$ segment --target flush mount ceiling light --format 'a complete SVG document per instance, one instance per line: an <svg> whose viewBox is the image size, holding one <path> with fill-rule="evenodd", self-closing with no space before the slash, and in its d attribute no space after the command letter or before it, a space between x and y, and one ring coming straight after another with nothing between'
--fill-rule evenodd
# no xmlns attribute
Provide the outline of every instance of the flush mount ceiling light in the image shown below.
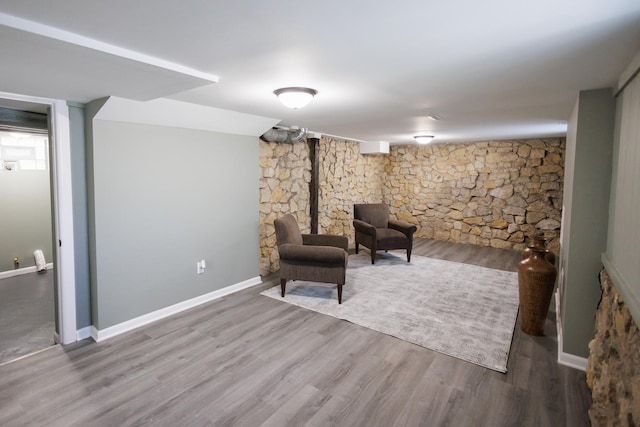
<svg viewBox="0 0 640 427"><path fill-rule="evenodd" d="M417 135L419 136L414 136L414 137L419 144L427 144L431 142L434 138L434 136L432 135Z"/></svg>
<svg viewBox="0 0 640 427"><path fill-rule="evenodd" d="M314 89L302 87L287 87L274 90L274 93L282 103L284 105L290 108L295 109L301 108L308 104L318 92Z"/></svg>

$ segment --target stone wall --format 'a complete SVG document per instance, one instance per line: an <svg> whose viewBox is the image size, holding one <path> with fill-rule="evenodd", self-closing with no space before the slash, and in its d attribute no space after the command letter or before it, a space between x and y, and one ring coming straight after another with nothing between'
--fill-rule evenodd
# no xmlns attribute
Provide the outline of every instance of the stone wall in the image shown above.
<svg viewBox="0 0 640 427"><path fill-rule="evenodd" d="M319 233L344 235L349 237L350 241L354 242L353 217L353 205L357 203L379 203L383 201L383 188L385 184L385 166L388 160L388 156L383 154L367 155L360 155L359 143L351 141L327 138L322 138L320 146L320 168Z"/></svg>
<svg viewBox="0 0 640 427"><path fill-rule="evenodd" d="M509 141L496 141L459 144L438 144L423 146L393 146L387 167L387 177L384 195L397 217L414 223L419 227L416 236L507 249L524 250L526 237L536 233L536 229L543 231L548 240L548 248L558 253L563 190L565 139L561 138Z"/></svg>
<svg viewBox="0 0 640 427"><path fill-rule="evenodd" d="M345 235L353 241L352 221L353 217L353 203L382 202L382 190L385 178L384 171L388 155L361 155L358 142L322 137L320 141L318 154L320 167L319 176L320 187L319 198L319 233ZM311 168L308 145L303 142L293 144L277 143L268 143L260 140L260 255L260 270L262 275L277 271L279 267L273 220L287 213L293 213L297 218L303 233L309 233L310 227L309 202L310 198L309 187Z"/></svg>
<svg viewBox="0 0 640 427"><path fill-rule="evenodd" d="M277 143L273 142L269 143L260 140L259 159L260 175L259 185L260 195L259 211L260 271L262 275L279 270L277 250L275 252L276 242L274 220L284 214L291 213L295 215L302 230L307 233L310 231L309 200L310 200L309 185L311 174L311 166L308 154L307 144L303 142L293 144Z"/></svg>
<svg viewBox="0 0 640 427"><path fill-rule="evenodd" d="M417 236L487 246L519 250L524 248L525 238L540 229L546 234L550 250L558 253L564 169L564 138L448 144L392 146L390 154L360 155L358 142L322 137L319 144L320 184L319 207L319 233L347 235L353 244L353 204L364 202L383 202L389 204L392 216L418 224ZM309 199L310 165L308 147L304 142L292 144L260 142L260 270L262 275L279 269L273 220L287 213L295 214L304 233L310 230Z"/></svg>
<svg viewBox="0 0 640 427"><path fill-rule="evenodd" d="M602 295L596 314L596 327L595 336L589 345L590 353L587 366L587 382L592 391L592 405L589 411L592 427L607 426L640 426L640 334L638 328L614 284L604 269L600 275Z"/></svg>

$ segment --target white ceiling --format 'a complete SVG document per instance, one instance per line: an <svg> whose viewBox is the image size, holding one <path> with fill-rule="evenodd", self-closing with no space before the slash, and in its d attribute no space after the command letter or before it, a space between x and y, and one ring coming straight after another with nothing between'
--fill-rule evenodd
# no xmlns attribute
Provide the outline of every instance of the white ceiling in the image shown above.
<svg viewBox="0 0 640 427"><path fill-rule="evenodd" d="M238 1L188 0L67 0L58 3L47 0L14 1L0 0L0 91L86 102L109 94L142 101L162 97L281 120L283 126L297 125L318 132L357 140L411 143L413 134L436 134L436 141L453 141L554 136L566 134L566 121L579 90L612 86L640 48L640 0L539 0L535 1L491 0L479 1L381 0L327 0L311 2L296 0L250 0ZM309 86L319 91L312 103L300 110L286 110L271 92L282 86ZM443 117L439 122L428 119L429 113Z"/></svg>

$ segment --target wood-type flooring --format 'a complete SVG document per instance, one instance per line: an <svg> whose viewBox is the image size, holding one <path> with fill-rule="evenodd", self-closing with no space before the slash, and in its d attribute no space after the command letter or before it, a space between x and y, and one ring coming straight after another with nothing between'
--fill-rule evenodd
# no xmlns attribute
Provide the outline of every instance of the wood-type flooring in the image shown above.
<svg viewBox="0 0 640 427"><path fill-rule="evenodd" d="M516 327L506 375L426 349L356 325L259 295L260 291L278 283L277 277L270 276L261 284L99 343L88 340L64 347L59 346L0 367L0 426L118 426L141 425L174 426L405 426L587 426L590 397L583 372L557 364L555 314L552 306L543 337L528 337ZM416 240L414 254L514 271L521 256L515 252L421 239Z"/></svg>
<svg viewBox="0 0 640 427"><path fill-rule="evenodd" d="M43 273L30 273L8 278L0 279L0 364L46 348L54 345L55 320L54 299L54 271L50 270Z"/></svg>

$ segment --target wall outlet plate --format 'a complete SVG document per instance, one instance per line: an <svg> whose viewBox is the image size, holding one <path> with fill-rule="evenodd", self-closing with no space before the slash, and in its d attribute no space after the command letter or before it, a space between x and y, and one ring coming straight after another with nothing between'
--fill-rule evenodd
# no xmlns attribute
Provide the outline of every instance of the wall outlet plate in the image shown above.
<svg viewBox="0 0 640 427"><path fill-rule="evenodd" d="M196 262L196 270L197 274L203 274L206 267L206 264L204 260L203 260Z"/></svg>

